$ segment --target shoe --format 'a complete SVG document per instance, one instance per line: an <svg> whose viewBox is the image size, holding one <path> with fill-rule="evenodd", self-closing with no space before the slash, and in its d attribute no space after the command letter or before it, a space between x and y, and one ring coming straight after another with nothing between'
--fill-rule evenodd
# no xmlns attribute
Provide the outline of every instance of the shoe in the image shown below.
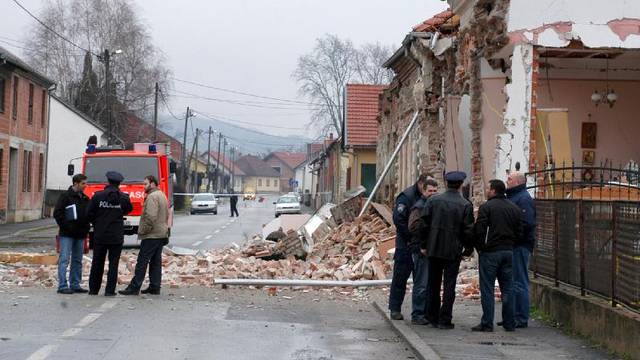
<svg viewBox="0 0 640 360"><path fill-rule="evenodd" d="M74 294L74 291L72 289L68 288L64 288L62 289L58 289L57 292L59 294Z"/></svg>
<svg viewBox="0 0 640 360"><path fill-rule="evenodd" d="M505 327L504 330L507 332L514 332L515 330L515 328L509 328Z"/></svg>
<svg viewBox="0 0 640 360"><path fill-rule="evenodd" d="M93 296L94 295L98 295L98 292L90 291L89 290L88 295L92 295Z"/></svg>
<svg viewBox="0 0 640 360"><path fill-rule="evenodd" d="M112 297L116 296L116 293L114 292L105 292L105 296L108 297Z"/></svg>
<svg viewBox="0 0 640 360"><path fill-rule="evenodd" d="M430 324L429 321L424 318L416 318L411 320L411 323L415 325L428 325Z"/></svg>
<svg viewBox="0 0 640 360"><path fill-rule="evenodd" d="M404 318L401 312L390 311L390 318L393 320L404 320Z"/></svg>
<svg viewBox="0 0 640 360"><path fill-rule="evenodd" d="M141 290L140 293L145 294L156 295L160 295L160 289L158 288L154 288L148 287L148 288Z"/></svg>
<svg viewBox="0 0 640 360"><path fill-rule="evenodd" d="M526 323L518 323L517 325L516 323L516 328L528 328L528 324Z"/></svg>
<svg viewBox="0 0 640 360"><path fill-rule="evenodd" d="M136 290L132 288L128 287L126 289L118 291L119 294L124 295L137 295L139 294L139 290Z"/></svg>
<svg viewBox="0 0 640 360"><path fill-rule="evenodd" d="M474 332L493 332L493 328L488 326L485 326L481 324L478 325L473 327L470 329Z"/></svg>
<svg viewBox="0 0 640 360"><path fill-rule="evenodd" d="M498 323L497 321L497 326L503 326L504 324L504 322L503 321L499 321Z"/></svg>
<svg viewBox="0 0 640 360"><path fill-rule="evenodd" d="M438 324L438 329L445 330L450 330L455 328L455 324L451 323L447 323L449 324Z"/></svg>
<svg viewBox="0 0 640 360"><path fill-rule="evenodd" d="M89 291L85 289L81 288L75 288L71 290L75 293L88 293Z"/></svg>

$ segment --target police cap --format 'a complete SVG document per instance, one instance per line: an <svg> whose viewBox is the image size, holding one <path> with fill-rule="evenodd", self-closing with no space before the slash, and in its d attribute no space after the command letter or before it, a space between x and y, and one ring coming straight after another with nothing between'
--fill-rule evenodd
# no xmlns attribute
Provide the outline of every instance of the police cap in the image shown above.
<svg viewBox="0 0 640 360"><path fill-rule="evenodd" d="M105 175L108 181L120 183L124 180L124 178L122 174L116 171L108 171Z"/></svg>
<svg viewBox="0 0 640 360"><path fill-rule="evenodd" d="M445 181L450 182L463 182L466 178L466 176L465 172L459 171L452 171L445 174Z"/></svg>

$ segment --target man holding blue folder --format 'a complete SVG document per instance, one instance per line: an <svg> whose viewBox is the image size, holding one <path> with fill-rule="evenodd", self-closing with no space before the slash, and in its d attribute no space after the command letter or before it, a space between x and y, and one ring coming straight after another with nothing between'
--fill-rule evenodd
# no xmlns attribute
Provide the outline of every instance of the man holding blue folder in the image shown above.
<svg viewBox="0 0 640 360"><path fill-rule="evenodd" d="M82 276L82 261L84 246L84 241L90 229L89 221L86 215L87 208L90 200L84 193L87 177L82 174L78 174L72 177L72 184L67 191L61 195L56 204L54 212L54 217L59 227L59 238L60 252L58 264L58 293L64 294L83 293L88 293L86 289L81 288L80 284ZM67 280L67 270L71 261L71 266L69 276L69 283Z"/></svg>

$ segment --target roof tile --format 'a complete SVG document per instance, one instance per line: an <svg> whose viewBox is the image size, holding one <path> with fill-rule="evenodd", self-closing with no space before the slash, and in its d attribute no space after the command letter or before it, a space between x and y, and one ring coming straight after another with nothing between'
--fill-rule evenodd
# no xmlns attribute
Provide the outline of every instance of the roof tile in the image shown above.
<svg viewBox="0 0 640 360"><path fill-rule="evenodd" d="M346 114L346 146L374 146L377 144L378 124L377 118L379 113L379 96L387 86L381 85L348 84L346 92L347 113Z"/></svg>

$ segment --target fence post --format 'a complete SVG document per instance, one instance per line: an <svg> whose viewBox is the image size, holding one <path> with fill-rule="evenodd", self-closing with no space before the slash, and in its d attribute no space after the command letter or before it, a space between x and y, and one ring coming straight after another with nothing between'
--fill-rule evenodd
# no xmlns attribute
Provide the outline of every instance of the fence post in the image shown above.
<svg viewBox="0 0 640 360"><path fill-rule="evenodd" d="M583 204L582 200L578 200L577 205L576 228L576 233L579 244L580 270L580 286L581 296L586 296L585 287L586 280L585 275L585 251L584 234L583 227L584 223L583 208Z"/></svg>
<svg viewBox="0 0 640 360"><path fill-rule="evenodd" d="M554 206L554 275L555 287L559 287L559 261L558 257L559 249L559 219L557 206L557 202L555 201L553 202Z"/></svg>
<svg viewBox="0 0 640 360"><path fill-rule="evenodd" d="M617 266L617 253L618 221L618 208L619 204L616 202L611 202L612 210L612 219L613 231L612 235L611 264L611 299L612 307L617 307L616 296L616 288Z"/></svg>

